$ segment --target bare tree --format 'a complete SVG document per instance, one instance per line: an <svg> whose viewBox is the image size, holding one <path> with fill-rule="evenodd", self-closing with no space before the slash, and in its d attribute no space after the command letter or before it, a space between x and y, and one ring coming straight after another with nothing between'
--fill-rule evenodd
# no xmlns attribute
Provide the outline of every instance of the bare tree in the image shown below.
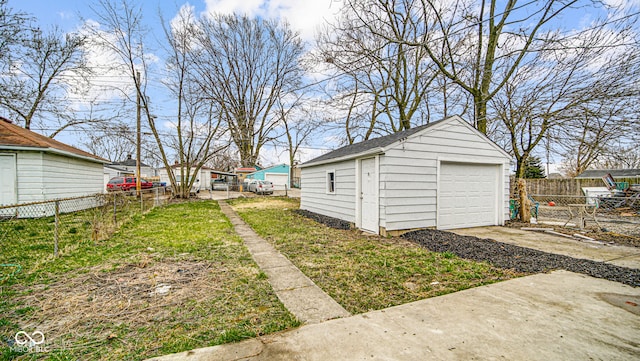
<svg viewBox="0 0 640 361"><path fill-rule="evenodd" d="M199 33L194 15L190 7L183 7L179 12L177 17L170 26L164 25L165 36L169 45L169 56L167 61L168 77L164 84L176 98L177 104L176 118L174 122L176 134L172 136L170 145L177 155L180 179L177 185L178 195L182 197L188 197L191 189L203 165L209 161L215 153L228 146L220 141L222 135L220 131L222 118L216 102L203 96L196 80L195 65L192 50L195 45L194 39Z"/></svg>
<svg viewBox="0 0 640 361"><path fill-rule="evenodd" d="M217 14L209 18L201 18L199 24L198 46L199 53L195 56L194 61L199 77L195 79L208 98L215 102L220 115L227 125L232 139L239 151L242 166L253 166L258 160L261 148L274 137L273 131L280 119L274 107L278 99L296 89L303 74L298 61L303 49L300 39L290 28L288 24L270 20L250 19L246 16Z"/></svg>
<svg viewBox="0 0 640 361"><path fill-rule="evenodd" d="M501 121L509 140L508 148L517 160L516 176L521 179L528 158L543 140L553 134L556 149L563 147L577 162L576 172L580 172L596 159L608 142L623 134L630 123L627 119L638 116L633 106L638 94L637 88L638 74L637 64L638 48L633 42L628 42L631 29L625 25L620 29L614 30L604 25L570 37L549 38L545 48L523 62L520 67L493 98L491 102L495 112L494 116Z"/></svg>
<svg viewBox="0 0 640 361"><path fill-rule="evenodd" d="M376 16L380 21L366 23L370 31L391 41L423 49L441 74L470 94L474 100L474 123L479 130L486 133L487 127L487 104L506 84L529 54L538 50L545 44L545 36L549 31L548 23L574 5L578 1L537 1L519 2L515 0L503 1L493 0L476 2L472 0L443 1L427 0L379 0L365 5L359 0L347 0L348 6L363 19ZM407 37L398 24L400 18L404 17L404 9L414 9L415 16L410 17L413 26L430 25L419 38Z"/></svg>
<svg viewBox="0 0 640 361"><path fill-rule="evenodd" d="M122 86L121 92L129 101L139 103L139 110L155 141L155 147L162 163L166 169L171 185L177 196L188 197L190 188L195 181L200 168L209 160L216 151L213 140L218 134L219 123L216 119L217 113L209 101L204 103L192 86L191 76L190 45L194 35L189 12L181 11L182 17L174 27L165 27L165 31L169 54L167 64L168 74L165 84L176 97L177 105L174 128L162 132L156 124L147 92L148 72L147 34L148 30L142 22L143 12L141 7L137 7L127 0L118 1L100 0L98 8L94 9L100 23L106 30L97 27L93 29L93 38L98 40L101 46L116 56L119 61L114 67L125 71L130 81ZM175 150L175 159L181 164L180 181L175 177L169 158L171 149Z"/></svg>
<svg viewBox="0 0 640 361"><path fill-rule="evenodd" d="M25 34L28 28L29 30L28 23L32 20L27 14L20 12L16 12L8 6L8 0L0 0L0 66L3 66L0 69L3 73L9 70L4 67L10 64L10 57L13 53L14 49L19 46L24 39Z"/></svg>
<svg viewBox="0 0 640 361"><path fill-rule="evenodd" d="M623 144L610 146L598 159L591 164L591 167L602 169L640 169L640 150L636 144L626 145Z"/></svg>
<svg viewBox="0 0 640 361"><path fill-rule="evenodd" d="M316 62L328 64L341 79L337 82L335 98L338 103L343 102L347 108L346 127L348 142L353 144L358 134L352 136L354 119L362 130L360 136L365 140L375 133L385 134L402 131L411 128L414 122L425 120L427 91L438 73L429 60L425 49L388 40L396 37L392 30L398 31L400 37L424 41L426 37L425 29L427 25L414 18L415 14L414 4L408 1L400 2L394 21L394 28L386 27L385 19L375 12L361 13L360 9L376 6L375 1L352 2L334 24L327 24L319 34L317 39L318 47L315 52Z"/></svg>
<svg viewBox="0 0 640 361"><path fill-rule="evenodd" d="M281 125L284 129L283 139L275 139L275 144L282 144L287 148L290 168L290 179L293 180L293 170L300 147L304 146L312 135L318 132L319 124L318 120L319 118L315 111L313 103L299 94L299 96L290 96L286 102L283 98L278 100L276 109L280 117Z"/></svg>
<svg viewBox="0 0 640 361"><path fill-rule="evenodd" d="M61 30L55 28L47 32L36 28L28 30L28 35L20 42L20 46L14 48L9 58L8 68L0 79L0 86L3 90L0 94L0 105L9 110L9 116L13 117L27 129L31 129L35 119L40 121L39 127L48 128L53 125L46 122L46 118L52 118L58 122L52 136L57 135L61 130L79 123L69 96L70 91L82 81L89 71L85 65L83 54L84 36L79 34L63 34Z"/></svg>
<svg viewBox="0 0 640 361"><path fill-rule="evenodd" d="M114 162L125 159L127 155L135 154L136 146L136 138L134 133L132 133L128 124L111 122L112 123L88 133L88 139L83 144L91 153L97 155Z"/></svg>

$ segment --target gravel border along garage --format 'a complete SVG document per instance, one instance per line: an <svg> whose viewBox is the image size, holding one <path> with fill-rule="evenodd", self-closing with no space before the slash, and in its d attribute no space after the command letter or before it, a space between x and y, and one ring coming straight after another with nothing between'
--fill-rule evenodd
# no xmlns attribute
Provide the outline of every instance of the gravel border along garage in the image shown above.
<svg viewBox="0 0 640 361"><path fill-rule="evenodd" d="M640 288L640 270L622 267L606 263L549 253L487 239L482 239L475 237L458 235L450 232L426 229L405 233L402 237L430 250L436 252L450 252L462 258L488 262L498 267L517 270L521 272L538 273L561 269L621 283ZM333 228L342 229L349 229L349 223L338 219L321 215L304 210L296 210L297 213Z"/></svg>

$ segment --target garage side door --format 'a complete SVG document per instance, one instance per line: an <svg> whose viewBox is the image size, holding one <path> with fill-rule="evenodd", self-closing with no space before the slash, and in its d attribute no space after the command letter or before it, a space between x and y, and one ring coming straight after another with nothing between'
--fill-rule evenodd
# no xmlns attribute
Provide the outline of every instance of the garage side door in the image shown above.
<svg viewBox="0 0 640 361"><path fill-rule="evenodd" d="M438 229L449 229L491 225L498 224L498 204L499 176L500 169L499 165L484 164L449 163L442 162L440 169L440 176L438 184Z"/></svg>
<svg viewBox="0 0 640 361"><path fill-rule="evenodd" d="M268 174L265 174L265 180L272 182L274 186L274 189L279 190L284 190L286 183L287 185L288 175L286 174L270 173L266 173Z"/></svg>
<svg viewBox="0 0 640 361"><path fill-rule="evenodd" d="M9 205L17 203L16 180L16 158L14 154L0 154L0 205Z"/></svg>

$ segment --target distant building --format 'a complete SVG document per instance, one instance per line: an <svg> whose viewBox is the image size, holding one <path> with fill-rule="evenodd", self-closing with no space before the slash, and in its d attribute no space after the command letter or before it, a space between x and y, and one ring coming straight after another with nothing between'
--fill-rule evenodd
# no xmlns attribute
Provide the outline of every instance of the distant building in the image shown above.
<svg viewBox="0 0 640 361"><path fill-rule="evenodd" d="M114 162L108 165L118 169L124 170L128 173L126 175L136 175L137 160L133 158L130 153L124 161ZM147 178L155 176L155 170L150 166L140 161L140 166L141 168L140 172L141 178Z"/></svg>
<svg viewBox="0 0 640 361"><path fill-rule="evenodd" d="M598 179L603 177L610 173L614 178L629 178L640 177L640 169L600 169L598 170L586 170L574 178L579 179Z"/></svg>
<svg viewBox="0 0 640 361"><path fill-rule="evenodd" d="M270 167L256 171L247 175L246 174L246 179L253 179L270 181L274 186L276 190L282 190L286 188L291 188L290 173L290 166L286 164L282 164Z"/></svg>

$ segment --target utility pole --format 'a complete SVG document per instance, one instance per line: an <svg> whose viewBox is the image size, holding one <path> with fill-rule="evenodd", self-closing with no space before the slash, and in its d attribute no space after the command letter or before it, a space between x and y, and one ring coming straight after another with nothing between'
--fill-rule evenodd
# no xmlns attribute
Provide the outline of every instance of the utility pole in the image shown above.
<svg viewBox="0 0 640 361"><path fill-rule="evenodd" d="M136 140L136 193L137 197L141 197L141 160L140 162L141 154L141 124L140 85L140 73L138 70L136 73L136 95L137 93L136 102L137 115Z"/></svg>

